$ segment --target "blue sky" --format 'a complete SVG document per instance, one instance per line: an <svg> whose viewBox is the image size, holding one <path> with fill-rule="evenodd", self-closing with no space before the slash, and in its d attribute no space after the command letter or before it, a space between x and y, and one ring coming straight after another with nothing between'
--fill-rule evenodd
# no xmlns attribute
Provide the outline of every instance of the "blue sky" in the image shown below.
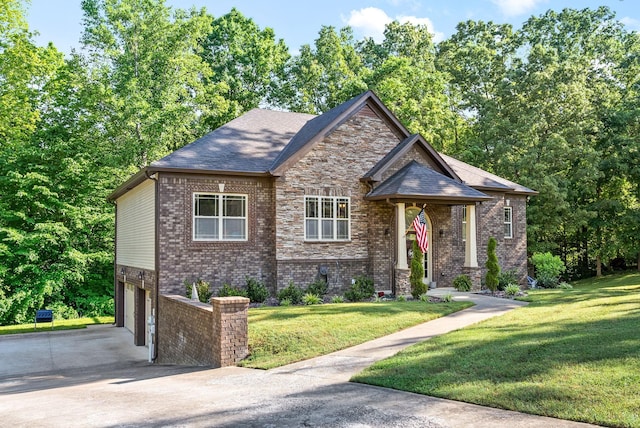
<svg viewBox="0 0 640 428"><path fill-rule="evenodd" d="M313 44L322 25L329 25L340 28L348 24L352 27L357 38L368 35L380 41L385 23L395 20L426 24L435 36L436 42L454 34L457 23L470 19L513 24L517 29L530 15L539 15L550 9L559 11L565 8L596 8L602 5L610 7L629 30L640 30L640 1L636 0L417 0L327 0L319 1L293 0L237 0L233 1L219 0L167 0L167 4L176 8L204 7L216 17L226 13L234 6L246 16L251 17L261 28L270 27L274 29L277 38L282 38L294 54L302 44ZM79 0L32 0L28 10L28 21L31 29L40 33L35 42L43 45L50 41L61 51L68 53L72 47L78 48L82 27L82 14Z"/></svg>

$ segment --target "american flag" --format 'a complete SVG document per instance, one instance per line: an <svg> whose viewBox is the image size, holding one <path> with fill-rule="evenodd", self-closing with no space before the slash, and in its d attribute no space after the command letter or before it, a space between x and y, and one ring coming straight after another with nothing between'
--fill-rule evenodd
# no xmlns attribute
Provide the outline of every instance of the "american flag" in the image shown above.
<svg viewBox="0 0 640 428"><path fill-rule="evenodd" d="M416 217L413 222L413 226L416 233L416 238L420 249L423 254L427 252L428 248L428 233L424 210L423 208Z"/></svg>

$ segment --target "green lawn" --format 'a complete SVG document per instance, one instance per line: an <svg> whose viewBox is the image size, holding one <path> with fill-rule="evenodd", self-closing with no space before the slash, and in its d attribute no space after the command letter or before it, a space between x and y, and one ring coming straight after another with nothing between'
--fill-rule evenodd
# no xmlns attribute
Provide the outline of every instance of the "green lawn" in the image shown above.
<svg viewBox="0 0 640 428"><path fill-rule="evenodd" d="M423 394L523 412L616 427L640 427L640 274L626 274L575 283L573 290L533 290L529 296L530 305L478 324L413 346L391 358L381 361L354 377L353 381L393 388Z"/></svg>
<svg viewBox="0 0 640 428"><path fill-rule="evenodd" d="M54 320L53 327L54 331L58 330L81 329L93 324L108 324L114 322L114 316L100 317L82 318L66 320ZM28 333L48 331L52 331L52 323L37 323L37 329L34 329L34 323L4 326L0 326L0 335L13 334Z"/></svg>
<svg viewBox="0 0 640 428"><path fill-rule="evenodd" d="M457 311L470 306L471 302L428 303L417 301L403 302L352 303L310 306L266 307L249 310L249 344L250 356L239 364L246 367L267 369L322 355L362 343Z"/></svg>

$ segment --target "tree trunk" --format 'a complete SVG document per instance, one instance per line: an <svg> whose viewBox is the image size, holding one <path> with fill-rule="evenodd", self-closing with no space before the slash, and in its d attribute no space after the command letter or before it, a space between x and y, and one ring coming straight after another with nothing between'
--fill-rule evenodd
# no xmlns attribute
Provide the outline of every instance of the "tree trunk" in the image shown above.
<svg viewBox="0 0 640 428"><path fill-rule="evenodd" d="M598 255L596 257L596 275L598 278L602 277L602 266L601 257L602 256Z"/></svg>

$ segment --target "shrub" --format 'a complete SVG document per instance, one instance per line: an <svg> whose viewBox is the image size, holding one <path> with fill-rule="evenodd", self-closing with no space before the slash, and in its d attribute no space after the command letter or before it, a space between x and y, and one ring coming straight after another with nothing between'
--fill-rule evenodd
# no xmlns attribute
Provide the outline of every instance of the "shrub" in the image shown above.
<svg viewBox="0 0 640 428"><path fill-rule="evenodd" d="M520 291L520 287L516 284L508 284L504 289L505 293L509 296L513 296L517 295Z"/></svg>
<svg viewBox="0 0 640 428"><path fill-rule="evenodd" d="M333 296L331 300L331 302L335 304L340 303L344 303L344 297L342 296Z"/></svg>
<svg viewBox="0 0 640 428"><path fill-rule="evenodd" d="M224 283L218 292L217 296L220 297L239 296L244 297L248 297L247 292L247 291L238 287L233 287L228 284Z"/></svg>
<svg viewBox="0 0 640 428"><path fill-rule="evenodd" d="M91 296L87 297L77 297L75 302L78 308L78 312L85 317L92 317L110 315L114 315L115 311L114 300L112 296Z"/></svg>
<svg viewBox="0 0 640 428"><path fill-rule="evenodd" d="M364 300L370 298L374 294L375 290L373 280L361 275L355 278L355 282L351 286L345 293L345 298L352 302L356 302Z"/></svg>
<svg viewBox="0 0 640 428"><path fill-rule="evenodd" d="M61 302L55 302L47 307L52 310L54 315L54 321L57 319L74 319L79 318L78 312L72 307L68 306Z"/></svg>
<svg viewBox="0 0 640 428"><path fill-rule="evenodd" d="M195 282L196 288L198 295L199 301L204 303L208 303L213 293L209 289L209 283L198 278ZM185 280L183 283L186 290L186 294L187 298L192 298L192 292L193 284Z"/></svg>
<svg viewBox="0 0 640 428"><path fill-rule="evenodd" d="M518 284L519 281L517 271L516 269L512 269L507 271L501 271L498 275L498 284L497 289L502 291L506 289L509 284Z"/></svg>
<svg viewBox="0 0 640 428"><path fill-rule="evenodd" d="M401 302L406 302L406 297L403 295L398 295L396 299L396 301Z"/></svg>
<svg viewBox="0 0 640 428"><path fill-rule="evenodd" d="M248 276L245 277L246 283L247 297L254 303L261 303L265 301L268 297L269 293L266 287L262 282Z"/></svg>
<svg viewBox="0 0 640 428"><path fill-rule="evenodd" d="M285 299L280 300L279 305L282 306L291 306L292 303L291 300L285 298Z"/></svg>
<svg viewBox="0 0 640 428"><path fill-rule="evenodd" d="M321 296L319 297L326 295L328 290L328 286L327 282L322 279L316 279L315 281L308 285L307 289L307 293L316 294L314 295Z"/></svg>
<svg viewBox="0 0 640 428"><path fill-rule="evenodd" d="M303 294L303 290L299 287L294 284L293 281L290 281L287 287L281 290L277 295L278 300L282 301L283 300L289 300L291 304L300 304L302 300Z"/></svg>
<svg viewBox="0 0 640 428"><path fill-rule="evenodd" d="M419 296L419 300L422 302L429 303L431 302L430 298L427 294L423 294Z"/></svg>
<svg viewBox="0 0 640 428"><path fill-rule="evenodd" d="M558 288L568 290L573 289L573 286L568 283L563 281L559 283Z"/></svg>
<svg viewBox="0 0 640 428"><path fill-rule="evenodd" d="M485 276L485 283L487 288L493 292L495 292L497 288L498 284L498 276L500 273L500 268L497 257L496 252L497 241L494 237L490 237L488 242L487 251L487 255L488 257L485 266L487 268L487 272Z"/></svg>
<svg viewBox="0 0 640 428"><path fill-rule="evenodd" d="M416 239L412 246L412 255L410 269L410 277L409 279L411 287L411 294L415 300L417 299L426 292L427 288L424 282L424 275L423 256Z"/></svg>
<svg viewBox="0 0 640 428"><path fill-rule="evenodd" d="M309 293L305 293L302 298L302 303L305 305L315 305L322 304L323 302L322 298L319 296L315 294Z"/></svg>
<svg viewBox="0 0 640 428"><path fill-rule="evenodd" d="M461 274L461 275L456 276L454 280L453 281L453 285L456 290L463 292L467 292L471 290L472 284L471 280L469 276L465 274Z"/></svg>
<svg viewBox="0 0 640 428"><path fill-rule="evenodd" d="M441 297L441 298L444 303L450 303L453 299L453 297L451 293L447 293Z"/></svg>
<svg viewBox="0 0 640 428"><path fill-rule="evenodd" d="M544 288L553 288L557 286L559 281L559 275L565 271L565 267L560 257L552 255L549 251L545 253L536 253L530 258L531 262L535 267L536 273L537 285Z"/></svg>

